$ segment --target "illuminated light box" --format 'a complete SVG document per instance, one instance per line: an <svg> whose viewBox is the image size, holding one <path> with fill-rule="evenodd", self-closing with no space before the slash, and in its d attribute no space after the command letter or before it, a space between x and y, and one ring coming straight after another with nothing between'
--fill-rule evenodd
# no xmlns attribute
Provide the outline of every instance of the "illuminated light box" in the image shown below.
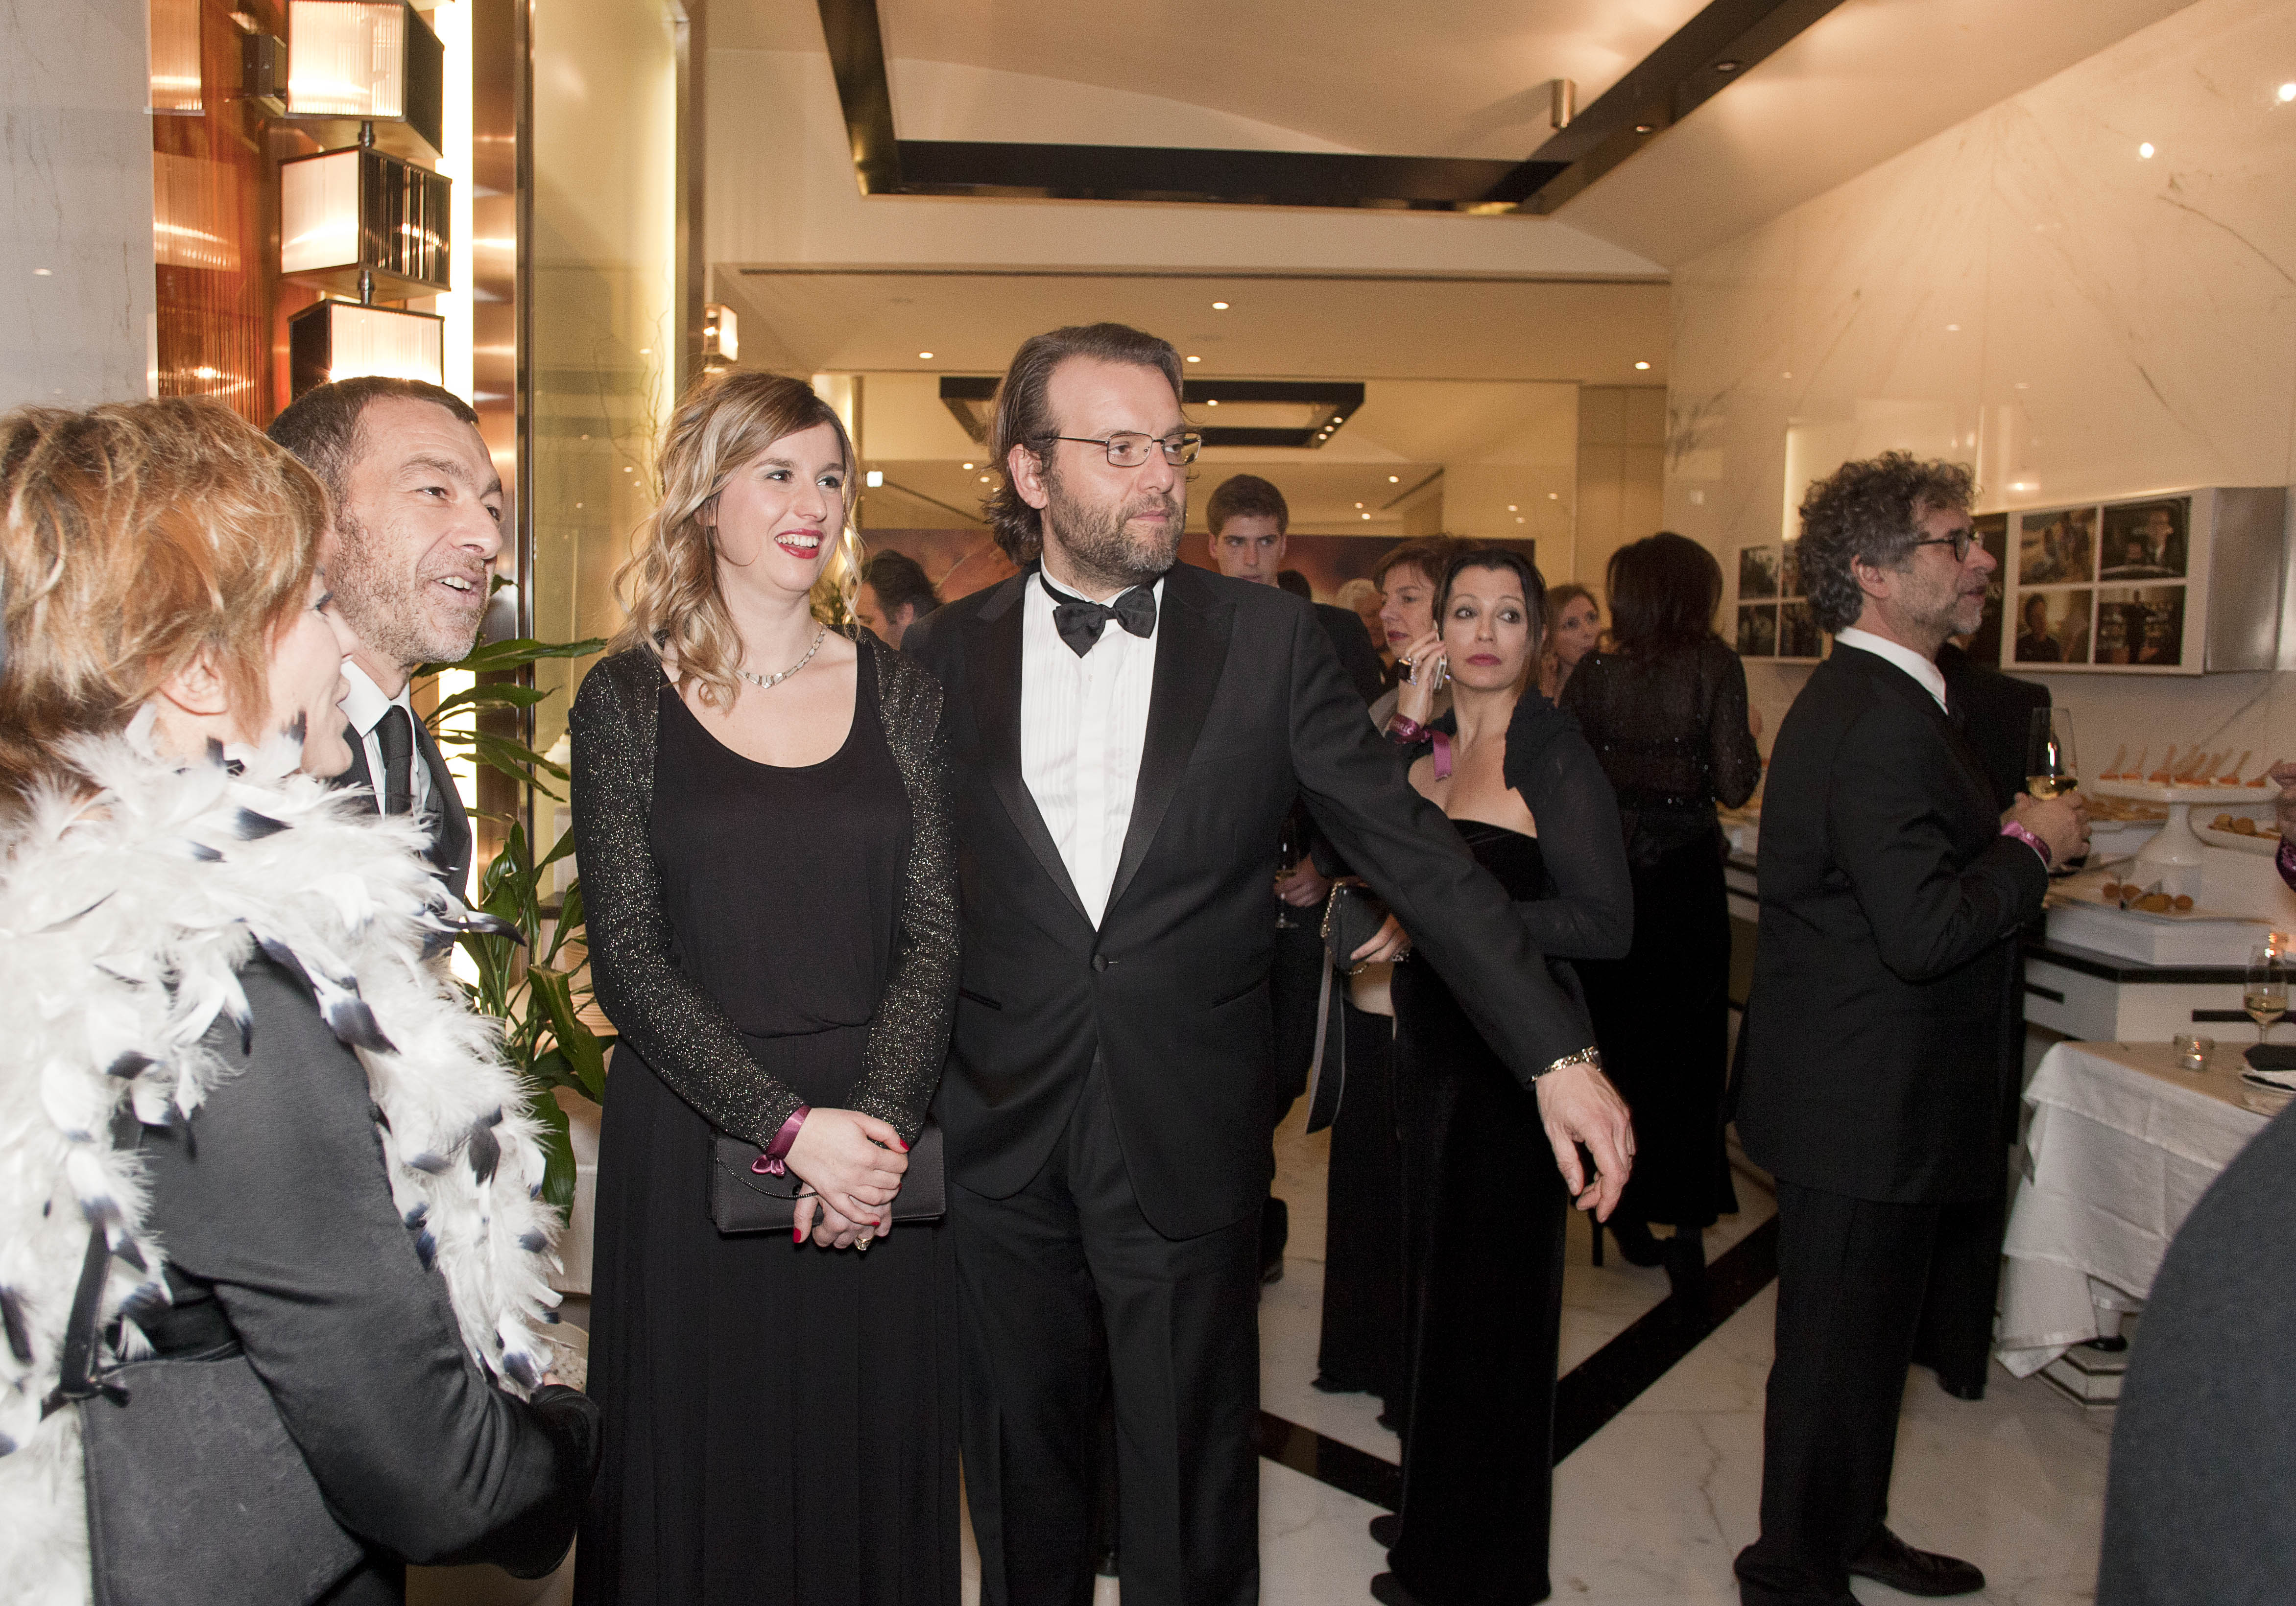
<svg viewBox="0 0 2296 1606"><path fill-rule="evenodd" d="M444 50L437 36L406 0L290 0L287 113L323 143L354 143L361 123L373 124L375 145L401 155L436 160L443 147Z"/></svg>
<svg viewBox="0 0 2296 1606"><path fill-rule="evenodd" d="M361 273L370 274L377 292L403 295L430 294L450 289L450 179L376 150L353 147L281 163L281 273L348 295L359 293Z"/></svg>
<svg viewBox="0 0 2296 1606"><path fill-rule="evenodd" d="M332 381L372 375L420 380L444 386L444 318L436 315L369 306L344 300L324 300L291 318L289 327L291 389L294 397Z"/></svg>
<svg viewBox="0 0 2296 1606"><path fill-rule="evenodd" d="M731 363L739 360L738 315L729 307L720 304L709 304L704 308L703 350L704 357Z"/></svg>

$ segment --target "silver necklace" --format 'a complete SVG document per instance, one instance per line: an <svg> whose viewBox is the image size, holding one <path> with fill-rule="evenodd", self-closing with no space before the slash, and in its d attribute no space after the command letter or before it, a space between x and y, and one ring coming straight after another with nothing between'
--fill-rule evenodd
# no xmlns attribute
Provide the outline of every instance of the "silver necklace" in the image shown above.
<svg viewBox="0 0 2296 1606"><path fill-rule="evenodd" d="M798 673L810 662L827 636L826 627L823 626L804 655L793 666L770 676L761 676L738 668L736 673L741 678L761 689L771 689Z"/></svg>

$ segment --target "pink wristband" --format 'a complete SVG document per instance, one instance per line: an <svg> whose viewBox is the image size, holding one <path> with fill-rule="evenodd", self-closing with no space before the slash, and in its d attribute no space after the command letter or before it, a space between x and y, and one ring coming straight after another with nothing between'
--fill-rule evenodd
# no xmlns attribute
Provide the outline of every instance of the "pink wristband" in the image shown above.
<svg viewBox="0 0 2296 1606"><path fill-rule="evenodd" d="M782 1176L786 1174L785 1159L810 1110L810 1106L800 1104L786 1119L772 1142L752 1166L753 1172L765 1175Z"/></svg>
<svg viewBox="0 0 2296 1606"><path fill-rule="evenodd" d="M1398 713L1391 716L1387 733L1390 739L1401 746L1415 745L1423 733L1424 727L1418 722Z"/></svg>
<svg viewBox="0 0 2296 1606"><path fill-rule="evenodd" d="M2021 840L2038 855L2045 869L2052 864L2053 856L2046 843L2021 823L2013 821L2003 823L2000 834Z"/></svg>

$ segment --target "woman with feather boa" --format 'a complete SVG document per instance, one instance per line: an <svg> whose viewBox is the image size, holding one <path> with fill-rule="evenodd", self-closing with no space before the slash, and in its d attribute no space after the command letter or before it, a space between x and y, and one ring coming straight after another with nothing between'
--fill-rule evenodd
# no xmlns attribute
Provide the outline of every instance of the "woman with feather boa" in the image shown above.
<svg viewBox="0 0 2296 1606"><path fill-rule="evenodd" d="M558 1563L575 1528L597 1457L595 1408L548 1377L552 1232L535 1133L488 1023L467 1012L422 961L453 930L409 822L379 818L322 782L348 763L335 709L342 651L318 569L325 501L308 471L217 404L177 399L0 418L0 972L10 1007L0 1070L0 1602L75 1606L97 1600L397 1602L406 1562L489 1561L535 1577ZM184 1380L251 1372L228 1418L168 1416ZM217 1491L253 1487L278 1492L234 1514ZM174 1471L162 1497L136 1497L161 1462ZM266 1465L248 1466L248 1443L279 1446Z"/></svg>

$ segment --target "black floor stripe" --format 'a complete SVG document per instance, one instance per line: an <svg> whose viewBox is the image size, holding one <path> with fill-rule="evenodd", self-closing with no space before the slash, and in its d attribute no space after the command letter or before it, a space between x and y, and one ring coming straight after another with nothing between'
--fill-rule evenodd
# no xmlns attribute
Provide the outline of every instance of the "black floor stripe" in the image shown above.
<svg viewBox="0 0 2296 1606"><path fill-rule="evenodd" d="M1692 1303L1672 1294L1557 1381L1554 1454L1558 1464L1591 1438L1765 1289L1776 1276L1777 1220L1773 1216L1709 1266L1703 1299ZM1400 1468L1394 1463L1263 1411L1257 1424L1260 1455L1390 1512L1400 1504Z"/></svg>
<svg viewBox="0 0 2296 1606"><path fill-rule="evenodd" d="M1400 1469L1398 1465L1263 1411L1258 1421L1258 1446L1260 1455L1388 1511L1397 1510L1400 1502Z"/></svg>
<svg viewBox="0 0 2296 1606"><path fill-rule="evenodd" d="M1709 1266L1703 1300L1690 1302L1672 1294L1557 1381L1554 1457L1558 1465L1776 1279L1777 1221L1774 1215Z"/></svg>

